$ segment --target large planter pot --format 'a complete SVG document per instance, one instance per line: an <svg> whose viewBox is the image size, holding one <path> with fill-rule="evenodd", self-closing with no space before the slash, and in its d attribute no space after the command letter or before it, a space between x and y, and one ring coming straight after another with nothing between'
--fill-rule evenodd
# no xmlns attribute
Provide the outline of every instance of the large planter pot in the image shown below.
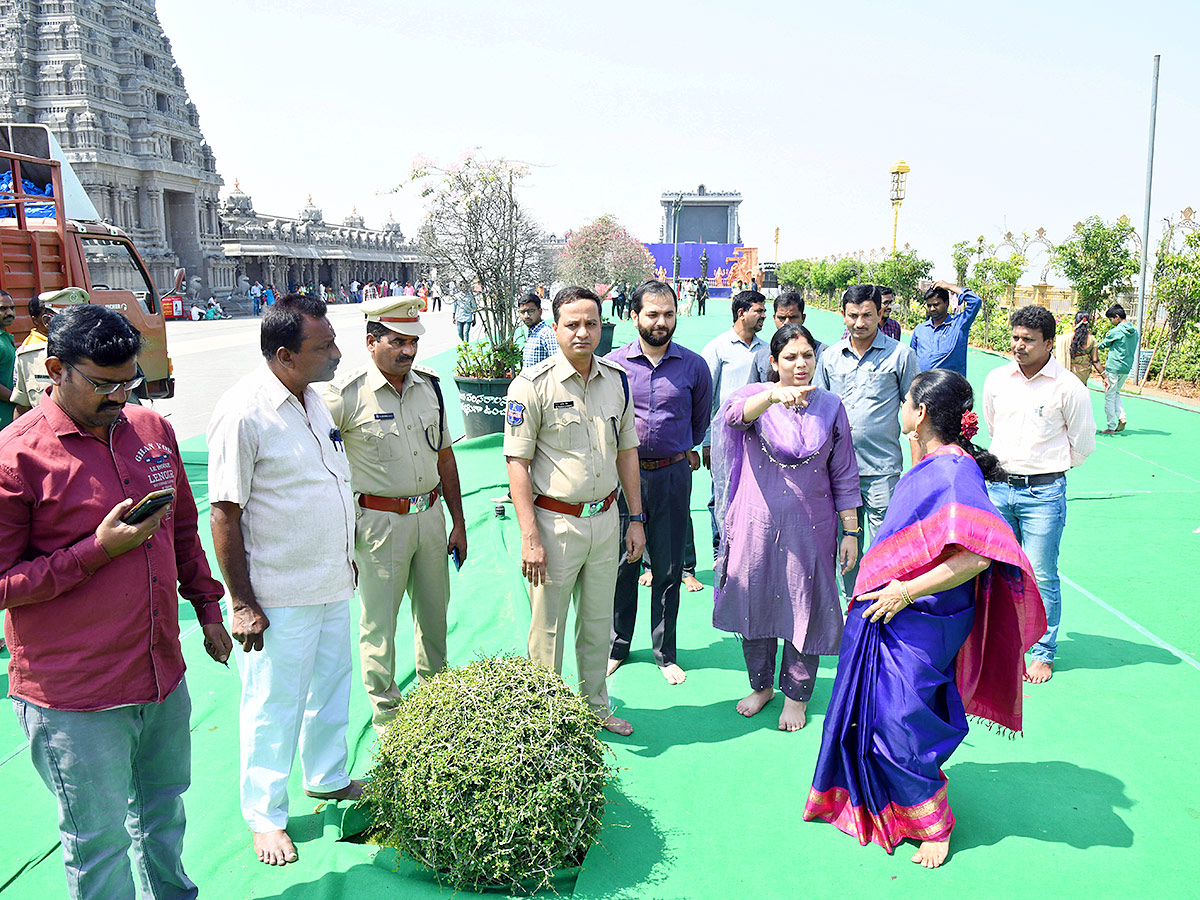
<svg viewBox="0 0 1200 900"><path fill-rule="evenodd" d="M609 353L613 347L614 330L616 326L616 322L601 322L601 336L599 344L596 351L597 355L603 356Z"/></svg>
<svg viewBox="0 0 1200 900"><path fill-rule="evenodd" d="M506 392L513 378L485 378L463 377L455 375L455 381L459 391L461 410L464 418L465 436L469 439L502 432L505 424Z"/></svg>

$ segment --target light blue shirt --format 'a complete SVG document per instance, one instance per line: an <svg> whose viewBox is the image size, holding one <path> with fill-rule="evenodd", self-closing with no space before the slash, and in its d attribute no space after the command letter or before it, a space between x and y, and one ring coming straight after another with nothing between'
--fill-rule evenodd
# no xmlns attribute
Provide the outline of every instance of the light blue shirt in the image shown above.
<svg viewBox="0 0 1200 900"><path fill-rule="evenodd" d="M849 418L853 442L860 473L865 476L899 474L903 468L900 441L899 409L919 368L916 356L912 349L878 332L875 339L861 358L852 350L850 339L844 339L826 348L819 358L812 384L837 394L842 400Z"/></svg>
<svg viewBox="0 0 1200 900"><path fill-rule="evenodd" d="M750 375L756 355L760 349L769 346L755 334L748 346L731 327L730 331L716 337L706 345L701 354L709 369L713 387L710 420L714 418L723 404L734 392L750 383ZM711 446L711 427L703 442L703 446Z"/></svg>
<svg viewBox="0 0 1200 900"><path fill-rule="evenodd" d="M964 306L960 311L948 316L941 324L935 327L929 319L916 326L910 340L910 346L916 354L920 372L935 368L946 368L966 376L968 338L971 327L982 306L982 299L972 291L964 289L960 298Z"/></svg>

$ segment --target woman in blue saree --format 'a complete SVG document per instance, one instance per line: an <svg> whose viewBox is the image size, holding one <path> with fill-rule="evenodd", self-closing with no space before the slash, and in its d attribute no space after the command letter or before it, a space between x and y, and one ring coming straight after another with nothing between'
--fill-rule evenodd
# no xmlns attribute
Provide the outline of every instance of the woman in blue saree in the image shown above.
<svg viewBox="0 0 1200 900"><path fill-rule="evenodd" d="M977 428L971 386L959 373L937 368L916 376L900 413L903 430L916 438L918 460L899 482L883 523L862 562L849 611L814 779L804 814L806 820L824 818L862 843L875 842L890 852L907 838L920 843L913 861L933 869L945 860L954 823L941 767L967 734L967 715L984 719L1009 732L1020 732L1024 654L1045 630L1045 614L1031 567L1008 525L989 501L984 480L1002 475L995 457L970 443Z"/></svg>

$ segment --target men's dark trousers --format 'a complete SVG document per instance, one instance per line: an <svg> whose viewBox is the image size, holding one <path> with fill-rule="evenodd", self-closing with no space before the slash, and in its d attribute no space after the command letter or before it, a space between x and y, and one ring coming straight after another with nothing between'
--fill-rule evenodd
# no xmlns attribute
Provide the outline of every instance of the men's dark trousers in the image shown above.
<svg viewBox="0 0 1200 900"><path fill-rule="evenodd" d="M650 553L653 582L651 589L650 612L653 651L657 665L664 666L676 662L676 629L691 490L691 469L685 459L657 470L641 470L642 511L648 516L645 528L647 547ZM611 659L624 659L628 656L637 614L637 580L641 571L641 562L625 562L625 534L628 527L628 509L622 497L619 506L621 517L622 553L615 589Z"/></svg>

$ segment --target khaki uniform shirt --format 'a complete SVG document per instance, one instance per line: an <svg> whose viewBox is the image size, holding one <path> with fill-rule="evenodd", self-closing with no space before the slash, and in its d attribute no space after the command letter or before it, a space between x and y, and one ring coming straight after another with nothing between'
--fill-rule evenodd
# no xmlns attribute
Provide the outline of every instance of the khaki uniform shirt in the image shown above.
<svg viewBox="0 0 1200 900"><path fill-rule="evenodd" d="M45 366L47 344L43 341L31 346L25 343L18 350L15 363L14 384L11 396L11 402L16 405L35 408L39 405L45 390L52 383Z"/></svg>
<svg viewBox="0 0 1200 900"><path fill-rule="evenodd" d="M321 388L321 392L329 407L334 423L341 432L351 469L351 483L354 492L389 497L407 497L430 492L440 483L437 466L438 448L450 448L451 440L448 430L439 427L439 406L430 371L414 366L405 378L399 394L373 363Z"/></svg>
<svg viewBox="0 0 1200 900"><path fill-rule="evenodd" d="M618 486L617 451L638 448L633 403L627 401L619 365L595 356L587 384L563 354L558 354L532 367L521 371L508 390L503 448L505 456L531 460L530 473L534 493L569 503L584 503L604 499Z"/></svg>

